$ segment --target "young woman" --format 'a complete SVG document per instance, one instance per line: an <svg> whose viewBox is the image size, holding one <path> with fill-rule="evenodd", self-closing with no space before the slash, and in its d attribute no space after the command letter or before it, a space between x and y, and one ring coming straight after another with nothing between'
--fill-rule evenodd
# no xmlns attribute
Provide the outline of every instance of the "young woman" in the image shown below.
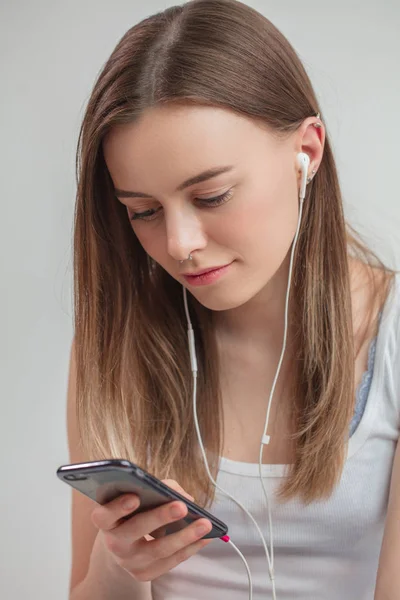
<svg viewBox="0 0 400 600"><path fill-rule="evenodd" d="M74 246L75 322L68 395L68 431L71 462L117 457L130 459L199 503L228 524L231 538L246 557L253 577L254 597L298 600L395 600L400 588L400 450L395 453L400 430L399 338L400 332L400 278L365 246L345 219L337 171L325 121L306 71L288 41L263 15L236 0L195 0L144 19L123 36L99 76L86 109L80 136ZM248 583L244 566L232 547L217 540L201 540L210 523L199 533L194 526L156 541L148 533L186 513L180 501L121 521L139 502L128 494L102 507L73 491L71 599L122 600L247 599ZM251 512L272 548L266 503L259 475L259 449L268 405L270 442L262 447L262 477L269 496L272 521L275 580L271 581L262 541L249 517L211 482L201 455L193 408L194 385L188 348L184 288L195 335L198 366L196 414L212 477ZM213 277L187 276L229 264ZM300 152L310 159L306 173L298 166ZM304 175L307 179L303 206L299 199Z"/></svg>

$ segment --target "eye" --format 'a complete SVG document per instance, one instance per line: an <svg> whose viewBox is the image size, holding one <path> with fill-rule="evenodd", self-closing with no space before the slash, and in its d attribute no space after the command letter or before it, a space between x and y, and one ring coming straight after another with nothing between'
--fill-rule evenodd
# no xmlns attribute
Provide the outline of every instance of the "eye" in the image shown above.
<svg viewBox="0 0 400 600"><path fill-rule="evenodd" d="M216 207L222 204L230 199L233 193L232 187L230 190L219 196L204 199L198 198L199 202L208 206ZM150 209L146 211L142 212L132 212L130 215L130 221L140 220L149 221L155 220L155 216L159 211L161 207L157 209Z"/></svg>

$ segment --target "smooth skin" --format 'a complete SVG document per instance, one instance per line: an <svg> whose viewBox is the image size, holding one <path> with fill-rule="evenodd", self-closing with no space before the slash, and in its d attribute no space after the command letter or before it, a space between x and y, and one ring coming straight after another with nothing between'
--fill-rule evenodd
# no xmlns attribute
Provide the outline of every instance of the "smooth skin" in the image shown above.
<svg viewBox="0 0 400 600"><path fill-rule="evenodd" d="M281 346L289 263L288 256L298 222L301 172L296 163L297 154L304 151L310 157L309 174L321 163L325 138L325 128L316 129L313 124L320 121L317 117L306 118L297 131L284 141L278 140L264 124L226 109L202 106L165 106L148 109L135 123L115 126L103 142L104 157L116 190L114 195L124 204L134 232L146 252L174 278L191 292L201 304L216 312L216 328L235 341L250 339L278 352ZM228 272L211 286L192 286L183 278L182 273L233 263ZM206 170L221 166L233 166L231 170L210 179L177 191L182 182ZM207 205L207 199L228 194L219 206ZM151 210L155 214L132 220L135 214ZM117 190L139 193L138 197L128 197ZM182 264L178 261L187 259L190 251L193 259Z"/></svg>

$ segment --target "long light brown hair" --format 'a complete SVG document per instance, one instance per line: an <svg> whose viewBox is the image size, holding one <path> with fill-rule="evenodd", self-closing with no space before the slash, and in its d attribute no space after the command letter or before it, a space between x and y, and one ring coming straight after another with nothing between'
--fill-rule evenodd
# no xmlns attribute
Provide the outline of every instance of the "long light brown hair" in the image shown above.
<svg viewBox="0 0 400 600"><path fill-rule="evenodd" d="M321 111L308 76L292 46L266 17L237 0L193 0L183 5L171 7L140 22L126 32L103 67L88 102L79 136L76 167L78 183L74 230L74 339L77 367L77 416L82 446L88 461L103 458L128 458L161 478L174 478L204 506L210 506L215 490L209 481L198 449L192 406L192 374L190 368L185 317L181 285L147 255L131 228L125 208L115 198L111 179L104 160L102 141L115 124L130 123L139 118L143 110L164 103L192 103L225 108L264 122L279 139L294 133L306 118ZM327 132L323 157L316 176L307 189L301 227L294 258L291 292L291 311L296 352L293 373L294 463L277 496L284 502L298 494L305 503L330 496L342 473L355 401L355 361L358 351L354 342L348 255L362 257L366 265L378 267L392 279L393 275L345 221L336 166ZM223 443L222 410L217 347L213 333L213 313L187 294L196 339L198 359L198 408L199 422L212 473L216 476ZM388 288L374 289L375 296L382 304Z"/></svg>

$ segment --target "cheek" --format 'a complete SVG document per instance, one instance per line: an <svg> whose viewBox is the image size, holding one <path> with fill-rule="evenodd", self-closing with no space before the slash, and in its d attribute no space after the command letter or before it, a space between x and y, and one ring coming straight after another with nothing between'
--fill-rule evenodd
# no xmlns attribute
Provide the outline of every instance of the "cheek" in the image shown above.
<svg viewBox="0 0 400 600"><path fill-rule="evenodd" d="M235 244L234 248L244 259L259 258L260 256L272 261L283 259L287 252L294 237L297 225L298 211L296 207L296 197L290 190L285 194L280 190L279 198L259 191L245 210L238 211L229 219L229 223L224 223L224 236L228 238Z"/></svg>
<svg viewBox="0 0 400 600"><path fill-rule="evenodd" d="M290 224L290 214L293 208L291 201L281 193L279 196L261 201L259 204L258 217L255 221L255 227L261 237L264 235L267 241L281 236Z"/></svg>

